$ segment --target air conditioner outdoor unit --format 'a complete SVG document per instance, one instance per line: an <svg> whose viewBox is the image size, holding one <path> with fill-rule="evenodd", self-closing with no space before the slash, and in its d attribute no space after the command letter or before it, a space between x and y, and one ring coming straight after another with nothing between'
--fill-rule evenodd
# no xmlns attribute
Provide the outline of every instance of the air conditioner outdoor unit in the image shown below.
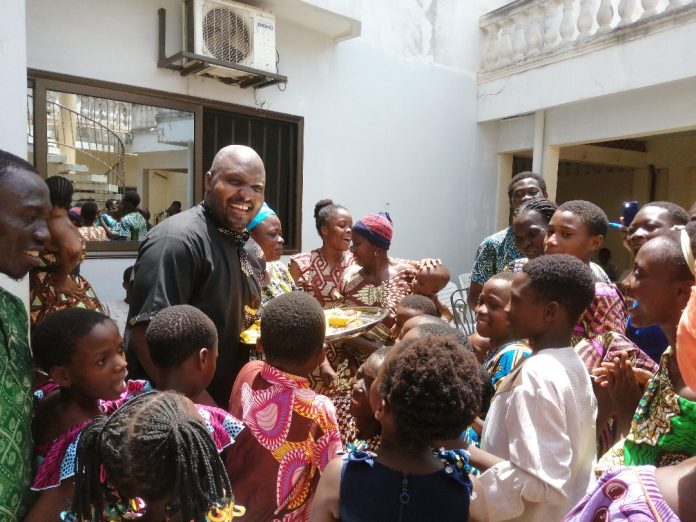
<svg viewBox="0 0 696 522"><path fill-rule="evenodd" d="M196 54L272 73L276 73L275 19L272 13L230 0L185 0L184 5L184 35L185 49ZM204 70L204 74L230 78L242 78L249 75L244 72L230 68L214 65ZM195 63L191 61L184 63L184 68Z"/></svg>

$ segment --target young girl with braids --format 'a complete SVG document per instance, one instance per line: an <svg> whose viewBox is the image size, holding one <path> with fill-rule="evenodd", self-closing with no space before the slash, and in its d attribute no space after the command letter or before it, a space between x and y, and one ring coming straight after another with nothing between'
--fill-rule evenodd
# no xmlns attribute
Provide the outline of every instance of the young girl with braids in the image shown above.
<svg viewBox="0 0 696 522"><path fill-rule="evenodd" d="M234 503L230 483L216 446L194 404L184 396L171 392L150 392L134 398L120 408L110 417L98 417L84 429L77 448L77 461L74 496L71 511L62 514L61 519L66 522L89 521L106 521L113 522L138 518L142 522L228 522L245 511Z"/></svg>
<svg viewBox="0 0 696 522"><path fill-rule="evenodd" d="M105 401L117 401L127 389L125 379L127 375L126 363L122 347L122 338L115 323L103 314L80 308L62 310L48 316L41 322L32 335L32 350L37 365L51 377L51 381L34 394L39 400L35 409L33 432L38 469L31 489L40 493L26 520L42 522L58 519L59 513L67 507L72 497L75 448L82 429L93 419L104 414Z"/></svg>

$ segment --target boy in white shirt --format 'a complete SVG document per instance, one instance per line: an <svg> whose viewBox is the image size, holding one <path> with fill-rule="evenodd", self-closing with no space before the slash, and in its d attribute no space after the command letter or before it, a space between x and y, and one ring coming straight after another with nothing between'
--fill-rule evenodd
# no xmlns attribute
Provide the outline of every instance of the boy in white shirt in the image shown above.
<svg viewBox="0 0 696 522"><path fill-rule="evenodd" d="M595 426L597 407L588 373L583 363L571 346L571 329L594 296L594 282L589 266L567 253L542 256L528 262L512 282L510 302L507 307L510 329L514 338L529 340L533 354L506 377L498 389L486 418L482 436L482 450L472 449L472 464L486 471L480 475L475 488L477 496L471 507L471 519L540 521L547 522L559 521L583 496L591 480L593 463L596 456L596 439Z"/></svg>

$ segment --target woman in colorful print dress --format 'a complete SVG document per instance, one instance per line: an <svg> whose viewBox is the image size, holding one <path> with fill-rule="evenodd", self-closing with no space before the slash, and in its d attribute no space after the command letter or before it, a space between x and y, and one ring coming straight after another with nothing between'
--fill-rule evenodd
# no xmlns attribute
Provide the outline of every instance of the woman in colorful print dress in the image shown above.
<svg viewBox="0 0 696 522"><path fill-rule="evenodd" d="M84 258L85 250L85 242L78 229L73 225L68 216L73 193L72 183L66 178L59 176L52 176L46 180L50 193L52 208L47 222L51 237L50 243L46 246L46 250L40 257L41 265L31 272L30 289L30 317L32 329L47 315L65 308L84 308L104 312L103 307L87 280L75 272Z"/></svg>
<svg viewBox="0 0 696 522"><path fill-rule="evenodd" d="M343 301L339 291L340 282L346 269L353 264L353 256L349 251L352 235L353 220L349 211L344 207L334 203L327 198L316 203L314 213L316 228L322 240L322 247L292 256L289 267L290 273L298 286L318 300L323 307L328 308L334 307Z"/></svg>

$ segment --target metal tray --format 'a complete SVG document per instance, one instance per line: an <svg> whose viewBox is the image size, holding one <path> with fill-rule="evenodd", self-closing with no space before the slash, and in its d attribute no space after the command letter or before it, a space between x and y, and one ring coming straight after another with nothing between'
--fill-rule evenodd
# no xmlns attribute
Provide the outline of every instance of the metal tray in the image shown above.
<svg viewBox="0 0 696 522"><path fill-rule="evenodd" d="M388 313L386 309L379 307L354 306L356 307L339 307L344 310L352 310L360 312L360 316L349 324L343 327L331 327L327 326L326 335L326 342L331 342L353 337L357 336L368 330L376 325L386 317Z"/></svg>

